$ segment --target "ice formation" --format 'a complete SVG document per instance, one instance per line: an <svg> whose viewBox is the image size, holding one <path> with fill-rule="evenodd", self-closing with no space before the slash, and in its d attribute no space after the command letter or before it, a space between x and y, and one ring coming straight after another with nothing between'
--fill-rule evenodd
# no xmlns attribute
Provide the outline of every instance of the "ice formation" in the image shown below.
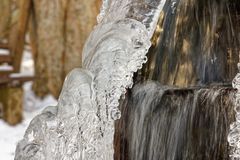
<svg viewBox="0 0 240 160"><path fill-rule="evenodd" d="M228 135L228 140L229 144L231 147L231 152L230 156L232 160L235 160L240 159L240 73L239 73L237 73L237 74L233 80L232 85L234 89L237 89L237 91L235 95L235 107L234 109L236 113L236 121L231 124L230 127L230 133ZM240 72L240 63L238 63L238 67L239 71Z"/></svg>
<svg viewBox="0 0 240 160"><path fill-rule="evenodd" d="M104 24L97 26L95 30L91 34L88 40L84 49L83 62L84 67L90 71L94 74L94 85L97 97L97 102L99 106L101 117L106 113L111 117L106 117L107 119L111 118L115 120L120 118L120 112L117 107L118 107L118 101L120 97L125 91L127 87L131 87L133 74L135 72L143 66L141 65L147 61L146 52L150 46L150 42L144 25L137 21L132 19L117 20L119 21Z"/></svg>
<svg viewBox="0 0 240 160"><path fill-rule="evenodd" d="M65 81L57 106L48 107L39 115L33 119L27 130L23 139L19 143L16 150L15 160L109 160L113 160L113 148L114 120L120 119L120 112L117 107L120 96L124 94L127 87L131 87L133 73L140 69L147 59L146 54L151 44L150 40L155 29L160 12L166 0L124 0L118 1L112 0L105 0L100 14L97 19L99 23L89 37L85 45L83 52L83 69L75 69L69 73Z"/></svg>

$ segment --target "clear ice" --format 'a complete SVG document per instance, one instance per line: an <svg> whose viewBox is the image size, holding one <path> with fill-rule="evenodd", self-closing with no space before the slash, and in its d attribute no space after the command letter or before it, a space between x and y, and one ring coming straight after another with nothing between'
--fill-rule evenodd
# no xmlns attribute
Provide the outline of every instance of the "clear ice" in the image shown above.
<svg viewBox="0 0 240 160"><path fill-rule="evenodd" d="M236 121L231 124L230 127L230 131L228 135L228 140L230 147L231 145L231 149L230 158L233 160L239 160L240 158L240 73L239 73L237 73L237 74L233 80L232 83L233 88L236 89L237 89L237 93L235 95L235 105L234 109L236 113L236 117L235 115ZM240 72L240 63L238 63L238 67L239 71Z"/></svg>
<svg viewBox="0 0 240 160"><path fill-rule="evenodd" d="M146 54L151 44L150 40L155 29L159 16L160 12L165 4L165 0L105 0L98 18L98 24L89 37L83 50L83 69L77 68L70 72L66 78L58 101L58 105L48 107L39 115L34 118L26 131L23 139L18 143L15 154L15 160L112 160L114 151L113 148L114 120L119 119L121 114L118 108L120 97L125 93L127 88L132 86L132 81L133 73L140 69L147 60Z"/></svg>

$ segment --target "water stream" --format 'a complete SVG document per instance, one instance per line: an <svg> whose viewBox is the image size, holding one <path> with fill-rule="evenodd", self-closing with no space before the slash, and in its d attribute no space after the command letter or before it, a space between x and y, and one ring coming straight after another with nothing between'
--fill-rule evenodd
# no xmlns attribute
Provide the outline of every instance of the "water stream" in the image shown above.
<svg viewBox="0 0 240 160"><path fill-rule="evenodd" d="M159 20L158 26L153 38L153 44L148 55L148 61L138 73L135 77L135 84L138 82L143 83L149 80L161 83L153 85L154 87L138 85L126 95L126 99L121 106L122 110L122 119L116 123L115 148L116 154L115 158L118 160L152 159L175 160L184 159L191 160L214 160L239 159L239 139L239 93L235 94L235 90L231 89L231 83L237 72L237 64L239 60L240 47L240 20L239 22L240 8L239 1L235 0L200 0L170 0L166 2ZM234 80L233 87L239 90L239 73ZM236 118L237 122L235 122L234 106L237 113ZM190 116L194 117L192 120ZM229 127L232 122L234 123Z"/></svg>
<svg viewBox="0 0 240 160"><path fill-rule="evenodd" d="M234 113L233 109L234 103L234 90L230 87L215 86L215 87L202 88L196 87L184 89L161 85L160 83L152 81L148 81L146 82L136 84L131 91L129 91L122 105L121 105L122 117L116 124L115 146L116 146L115 151L116 151L115 160L225 160L229 159L230 150L229 149L227 139L230 124L234 119Z"/></svg>

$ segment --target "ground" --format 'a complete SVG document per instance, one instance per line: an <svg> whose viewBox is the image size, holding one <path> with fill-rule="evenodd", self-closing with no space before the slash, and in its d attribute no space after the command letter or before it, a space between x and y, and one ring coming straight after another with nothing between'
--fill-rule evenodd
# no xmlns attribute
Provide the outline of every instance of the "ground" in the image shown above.
<svg viewBox="0 0 240 160"><path fill-rule="evenodd" d="M13 160L14 158L14 154L17 142L22 139L22 138L27 127L34 116L41 112L41 110L47 106L52 106L57 104L57 101L50 95L46 96L44 99L40 99L34 95L33 91L31 89L32 82L28 82L23 85L24 91L24 102L23 106L24 110L24 120L19 124L15 126L10 126L2 120L0 118L0 159L3 160ZM21 74L28 75L34 75L33 62L30 52L26 50L24 53L21 69Z"/></svg>

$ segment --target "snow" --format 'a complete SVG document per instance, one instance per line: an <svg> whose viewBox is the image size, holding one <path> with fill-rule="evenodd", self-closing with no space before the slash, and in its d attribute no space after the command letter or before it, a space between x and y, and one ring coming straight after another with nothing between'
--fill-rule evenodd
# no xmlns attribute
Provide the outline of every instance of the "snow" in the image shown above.
<svg viewBox="0 0 240 160"><path fill-rule="evenodd" d="M0 151L1 159L6 160L13 160L14 158L14 154L16 145L18 141L22 138L27 127L30 121L35 115L39 113L39 110L37 110L33 112L24 112L24 116L25 118L22 123L16 126L10 126L2 120L0 120L0 137L1 135L0 142Z"/></svg>
<svg viewBox="0 0 240 160"><path fill-rule="evenodd" d="M31 86L31 82L27 82L24 87L25 91L27 91L24 98L24 110L24 119L21 124L19 124L15 126L10 126L2 120L0 120L0 151L1 159L4 160L13 160L14 158L14 154L16 145L18 141L22 139L23 136L26 129L33 117L40 113L42 109L48 106L56 105L56 100L50 95L45 98L41 100L34 96L31 90L28 90Z"/></svg>
<svg viewBox="0 0 240 160"><path fill-rule="evenodd" d="M32 82L28 82L23 85L24 93L24 105L23 103L24 113L23 111L24 120L19 124L15 126L9 126L7 123L0 119L0 152L1 160L13 160L14 158L14 154L17 142L23 138L24 133L26 129L33 117L40 113L46 106L52 106L57 104L56 100L53 96L49 95L47 96L43 99L42 100L35 96L32 90L31 91ZM21 68L21 75L34 75L34 65L32 57L30 51L25 51L23 57L23 62ZM14 74L10 76L16 76Z"/></svg>
<svg viewBox="0 0 240 160"><path fill-rule="evenodd" d="M23 56L23 62L21 66L21 74L28 75L34 75L34 62L31 52L29 50L25 50Z"/></svg>
<svg viewBox="0 0 240 160"><path fill-rule="evenodd" d="M9 50L5 49L0 49L0 55L9 55Z"/></svg>
<svg viewBox="0 0 240 160"><path fill-rule="evenodd" d="M13 67L8 65L1 65L0 68L1 71L12 71L13 69Z"/></svg>

